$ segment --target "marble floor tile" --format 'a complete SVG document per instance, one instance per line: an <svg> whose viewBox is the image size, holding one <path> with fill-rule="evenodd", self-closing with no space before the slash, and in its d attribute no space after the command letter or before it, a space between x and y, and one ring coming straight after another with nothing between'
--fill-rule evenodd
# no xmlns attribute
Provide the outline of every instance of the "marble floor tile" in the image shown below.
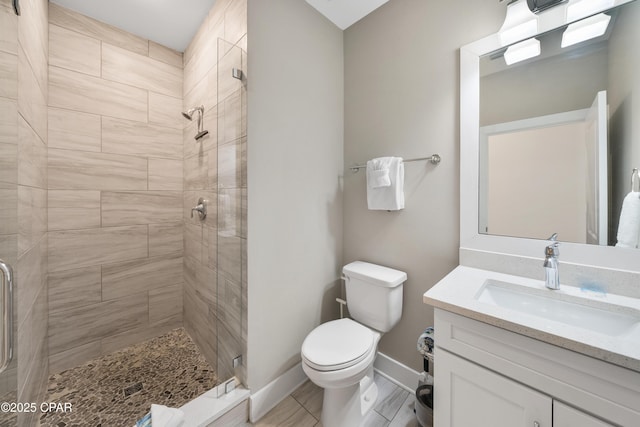
<svg viewBox="0 0 640 427"><path fill-rule="evenodd" d="M375 372L374 376L374 380L378 388L378 402L384 401L399 387L391 381L385 377Z"/></svg>
<svg viewBox="0 0 640 427"><path fill-rule="evenodd" d="M415 404L415 394L409 394L398 411L393 419L389 425L389 427L420 427L414 412Z"/></svg>
<svg viewBox="0 0 640 427"><path fill-rule="evenodd" d="M385 379L383 379L394 387L390 391L384 395L379 396L376 406L374 407L375 411L381 415L389 421L393 420L396 414L403 404L410 393ZM379 376L375 379L379 380L384 377Z"/></svg>
<svg viewBox="0 0 640 427"><path fill-rule="evenodd" d="M281 426L302 426L309 425L315 427L323 427L320 421L323 397L323 389L308 380L255 424L250 423L238 424L237 427L256 426L262 427ZM376 373L374 379L378 387L378 397L374 410L368 413L361 427L419 427L414 411L414 395L386 378ZM308 424L315 420L316 424Z"/></svg>
<svg viewBox="0 0 640 427"><path fill-rule="evenodd" d="M317 419L320 420L323 401L323 389L312 382L308 380L292 393L292 397L299 403Z"/></svg>
<svg viewBox="0 0 640 427"><path fill-rule="evenodd" d="M305 408L292 397L288 396L279 404L256 423L252 425L256 427L314 427L318 422Z"/></svg>
<svg viewBox="0 0 640 427"><path fill-rule="evenodd" d="M386 418L375 411L371 411L364 419L363 427L389 427L389 422Z"/></svg>

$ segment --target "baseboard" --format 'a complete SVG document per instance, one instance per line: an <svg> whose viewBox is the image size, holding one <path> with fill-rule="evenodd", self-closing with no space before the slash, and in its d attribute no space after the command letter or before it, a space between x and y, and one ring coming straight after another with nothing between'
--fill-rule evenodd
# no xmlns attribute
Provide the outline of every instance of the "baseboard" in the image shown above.
<svg viewBox="0 0 640 427"><path fill-rule="evenodd" d="M223 416L243 401L249 399L250 395L249 391L239 386L232 391L219 397L217 388L212 389L184 405L180 409L184 412L185 419L181 427L199 427L208 426Z"/></svg>
<svg viewBox="0 0 640 427"><path fill-rule="evenodd" d="M374 369L379 373L403 388L412 393L414 393L417 387L420 373L409 367L397 361L382 353L378 352L377 356L374 363Z"/></svg>
<svg viewBox="0 0 640 427"><path fill-rule="evenodd" d="M250 396L250 408L249 412L250 420L253 423L260 419L307 380L307 376L302 369L301 363L298 363L292 368Z"/></svg>

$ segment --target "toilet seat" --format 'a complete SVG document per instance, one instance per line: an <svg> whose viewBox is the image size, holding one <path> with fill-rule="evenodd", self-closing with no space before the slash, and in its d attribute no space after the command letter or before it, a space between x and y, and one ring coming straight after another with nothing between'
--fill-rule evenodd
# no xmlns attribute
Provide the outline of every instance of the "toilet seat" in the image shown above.
<svg viewBox="0 0 640 427"><path fill-rule="evenodd" d="M376 333L370 329L350 319L345 318L324 323L313 330L304 340L301 353L304 360L310 367L319 371L333 371L348 368L364 360L376 347Z"/></svg>

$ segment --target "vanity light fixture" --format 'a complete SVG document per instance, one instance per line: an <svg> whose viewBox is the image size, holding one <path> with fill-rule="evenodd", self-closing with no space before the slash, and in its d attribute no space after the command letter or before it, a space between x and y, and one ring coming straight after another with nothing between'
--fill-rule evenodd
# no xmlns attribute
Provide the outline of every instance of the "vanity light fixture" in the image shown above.
<svg viewBox="0 0 640 427"><path fill-rule="evenodd" d="M504 58L507 65L511 65L518 62L540 55L541 51L540 45L540 41L535 38L532 38L508 47L504 54Z"/></svg>
<svg viewBox="0 0 640 427"><path fill-rule="evenodd" d="M587 18L569 25L563 34L562 38L561 47L564 48L593 38L601 36L606 32L611 16L601 13L600 14Z"/></svg>
<svg viewBox="0 0 640 427"><path fill-rule="evenodd" d="M572 22L577 20L594 14L610 8L614 6L614 0L570 0L567 6L566 22Z"/></svg>
<svg viewBox="0 0 640 427"><path fill-rule="evenodd" d="M538 30L538 23L536 15L532 13L527 4L526 0L518 0L507 5L507 13L503 24L499 32L499 37L503 47L537 34Z"/></svg>

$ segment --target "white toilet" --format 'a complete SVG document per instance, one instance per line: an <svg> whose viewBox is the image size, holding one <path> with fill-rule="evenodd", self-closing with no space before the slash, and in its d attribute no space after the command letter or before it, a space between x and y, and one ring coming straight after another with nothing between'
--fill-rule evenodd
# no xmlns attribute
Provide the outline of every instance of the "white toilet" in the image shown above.
<svg viewBox="0 0 640 427"><path fill-rule="evenodd" d="M345 279L347 305L352 319L345 318L324 323L311 331L304 341L301 352L303 369L311 381L324 389L324 399L321 420L324 427L354 427L360 425L364 417L376 402L378 391L373 379L373 364L381 334L387 332L397 324L402 314L402 289L407 277L406 273L386 267L359 261L343 266Z"/></svg>

